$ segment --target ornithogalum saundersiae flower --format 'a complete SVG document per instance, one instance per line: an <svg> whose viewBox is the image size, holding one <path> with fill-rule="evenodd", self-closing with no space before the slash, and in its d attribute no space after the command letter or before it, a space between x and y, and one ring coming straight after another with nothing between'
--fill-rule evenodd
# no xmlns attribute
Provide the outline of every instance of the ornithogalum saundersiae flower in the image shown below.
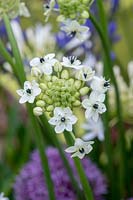
<svg viewBox="0 0 133 200"><path fill-rule="evenodd" d="M23 168L20 173L16 178L15 184L14 185L15 199L18 200L30 199L31 200L48 200L48 193L46 183L45 181L44 183L43 172L38 152L36 150L32 155L30 160ZM62 160L57 149L50 147L49 147L46 152L50 167L51 175L54 184L54 188L56 197L56 200L76 200L77 198L76 193L74 189L68 174L67 173ZM82 160L82 162L86 176L91 186L94 197L95 200L104 200L104 196L102 195L105 195L107 191L107 185L105 177L102 174L95 164L89 159L86 158ZM80 183L73 160L71 159L69 155L67 155L67 158L69 162L73 172L74 176L76 179L80 187Z"/></svg>
<svg viewBox="0 0 133 200"><path fill-rule="evenodd" d="M33 58L30 62L31 67L31 76L34 80L32 82L26 81L24 84L24 89L18 90L16 91L21 97L19 102L22 103L28 102L31 103L35 102L33 110L34 115L39 116L44 114L48 117L48 121L54 128L56 133L62 133L65 131L70 132L74 139L73 148L73 156L77 156L80 158L82 158L92 150L91 143L85 143L81 140L74 137L73 130L73 125L77 123L78 118L75 114L74 108L79 108L83 107L86 109L85 113L85 117L90 119L91 118L96 122L98 119L99 115L106 111L106 108L104 104L105 97L105 93L110 86L109 81L107 81L103 78L101 78L94 76L95 72L91 67L82 65L81 61L75 56L63 57L62 61L57 60L54 53L51 53L42 57L37 57ZM81 151L80 148L83 144L84 148L84 153L80 154ZM79 146L79 140L81 144Z"/></svg>

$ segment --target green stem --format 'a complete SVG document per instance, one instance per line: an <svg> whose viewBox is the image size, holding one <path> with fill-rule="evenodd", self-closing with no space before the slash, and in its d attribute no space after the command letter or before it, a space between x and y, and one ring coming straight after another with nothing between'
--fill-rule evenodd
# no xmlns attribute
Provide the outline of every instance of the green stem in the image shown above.
<svg viewBox="0 0 133 200"><path fill-rule="evenodd" d="M28 113L29 113L32 124L34 127L34 134L35 138L38 148L42 164L42 166L44 170L44 178L46 179L46 183L48 188L49 198L51 200L55 200L56 198L55 199L54 187L50 173L50 171L48 161L47 154L46 156L45 149L46 149L45 145L43 141L43 137L39 126L35 117L32 112L32 107L29 105L27 105Z"/></svg>
<svg viewBox="0 0 133 200"><path fill-rule="evenodd" d="M21 84L21 86L23 86L23 84L26 79L25 73L24 70L23 64L20 53L18 47L16 40L14 36L12 28L9 20L7 15L5 13L3 17L3 18L6 28L8 36L12 49L13 54L15 59L16 64L15 71L17 75L17 78L18 76Z"/></svg>
<svg viewBox="0 0 133 200"><path fill-rule="evenodd" d="M119 135L120 139L118 140L120 148L120 176L119 174L120 180L120 190L121 196L123 196L125 180L125 174L126 154L125 144L124 133L124 129L122 117L122 108L121 104L119 91L117 83L115 77L113 69L113 66L112 61L110 57L110 47L108 39L108 35L107 31L105 37L104 38L104 33L101 27L92 15L90 13L90 18L97 31L99 34L103 47L107 62L108 65L107 66L109 75L111 76L111 79L114 85L116 97L116 105L118 121L118 125ZM105 29L107 30L107 28Z"/></svg>
<svg viewBox="0 0 133 200"><path fill-rule="evenodd" d="M67 171L73 186L76 192L79 199L83 199L84 198L84 194L83 196L82 192L79 187L76 180L73 175L73 172L68 161L66 157L63 149L59 141L55 132L51 126L49 124L45 115L44 115L40 117L40 119L42 123L41 123L44 128L44 130L46 130L45 134L47 134L48 133L51 140L56 147L57 147L61 157L64 163L64 165Z"/></svg>
<svg viewBox="0 0 133 200"><path fill-rule="evenodd" d="M93 200L93 196L92 191L87 178L82 165L81 160L80 162L79 158L73 158L77 171L79 175L79 176L83 189L86 199L87 200ZM74 140L70 133L66 131L65 130L64 134L66 141L69 146L73 146Z"/></svg>

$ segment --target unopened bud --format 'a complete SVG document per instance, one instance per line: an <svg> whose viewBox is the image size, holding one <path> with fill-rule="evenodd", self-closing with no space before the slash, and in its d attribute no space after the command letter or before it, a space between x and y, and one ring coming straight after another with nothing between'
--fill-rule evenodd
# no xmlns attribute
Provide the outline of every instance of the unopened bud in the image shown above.
<svg viewBox="0 0 133 200"><path fill-rule="evenodd" d="M75 88L78 89L81 87L81 81L80 80L76 80L74 83Z"/></svg>
<svg viewBox="0 0 133 200"><path fill-rule="evenodd" d="M83 97L85 95L89 92L89 88L88 87L84 87L80 89L80 93Z"/></svg>
<svg viewBox="0 0 133 200"><path fill-rule="evenodd" d="M63 70L61 74L61 78L64 79L69 79L69 72L67 70Z"/></svg>
<svg viewBox="0 0 133 200"><path fill-rule="evenodd" d="M61 72L62 70L62 66L60 62L56 62L54 66L54 71L57 72Z"/></svg>
<svg viewBox="0 0 133 200"><path fill-rule="evenodd" d="M36 67L32 67L31 71L31 75L34 77L42 76L40 75L42 74L40 70L40 69Z"/></svg>
<svg viewBox="0 0 133 200"><path fill-rule="evenodd" d="M38 100L36 103L37 106L40 107L44 107L45 106L45 102L41 100Z"/></svg>
<svg viewBox="0 0 133 200"><path fill-rule="evenodd" d="M47 88L46 84L42 83L40 83L39 87L43 90L47 90Z"/></svg>
<svg viewBox="0 0 133 200"><path fill-rule="evenodd" d="M43 114L43 109L40 107L35 107L33 110L33 112L35 116L39 116Z"/></svg>
<svg viewBox="0 0 133 200"><path fill-rule="evenodd" d="M89 13L88 12L84 10L81 15L84 19L90 18L89 17Z"/></svg>
<svg viewBox="0 0 133 200"><path fill-rule="evenodd" d="M54 110L54 106L52 105L49 106L45 109L49 112L52 112Z"/></svg>
<svg viewBox="0 0 133 200"><path fill-rule="evenodd" d="M81 104L82 103L78 100L76 100L73 104L73 106L80 106Z"/></svg>

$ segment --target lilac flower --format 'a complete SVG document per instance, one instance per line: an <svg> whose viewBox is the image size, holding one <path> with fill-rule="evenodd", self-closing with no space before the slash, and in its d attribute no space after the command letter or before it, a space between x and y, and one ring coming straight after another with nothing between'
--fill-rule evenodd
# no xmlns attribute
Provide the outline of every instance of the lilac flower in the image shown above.
<svg viewBox="0 0 133 200"><path fill-rule="evenodd" d="M112 13L116 12L119 6L120 0L111 0L111 9Z"/></svg>
<svg viewBox="0 0 133 200"><path fill-rule="evenodd" d="M16 181L14 185L15 199L18 200L48 200L48 193L46 185L44 181L42 168L39 156L38 151L35 151L32 155L30 160L23 168L20 173L16 178ZM72 184L64 166L59 154L58 150L55 148L49 147L46 152L48 159L50 167L51 174L54 185L56 198L58 200L72 200L76 199L76 193L73 188ZM104 199L103 195L107 193L107 189L106 180L105 178L100 171L95 165L95 164L90 161L90 159L83 159L82 163L84 167L87 178L88 178L92 188L95 199L96 200L102 200ZM67 155L68 160L73 171L74 176L79 184L80 185L75 167L74 168L74 163L72 159L71 159L69 155Z"/></svg>
<svg viewBox="0 0 133 200"><path fill-rule="evenodd" d="M117 25L115 21L110 21L110 23L108 25L108 31L110 39L112 42L113 43L117 42L121 39L120 35L117 34Z"/></svg>

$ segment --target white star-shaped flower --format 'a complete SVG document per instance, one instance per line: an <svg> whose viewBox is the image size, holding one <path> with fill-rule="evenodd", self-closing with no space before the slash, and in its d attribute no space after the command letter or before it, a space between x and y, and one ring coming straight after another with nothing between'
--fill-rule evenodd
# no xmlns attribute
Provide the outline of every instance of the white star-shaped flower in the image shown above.
<svg viewBox="0 0 133 200"><path fill-rule="evenodd" d="M109 80L105 80L105 78L101 77L94 76L93 81L92 81L90 86L94 92L95 91L96 91L100 93L105 93L110 87L110 81Z"/></svg>
<svg viewBox="0 0 133 200"><path fill-rule="evenodd" d="M95 138L97 138L100 140L98 141L103 141L104 139L104 129L103 124L101 118L99 118L96 124L92 119L87 120L87 121L86 123L82 125L82 129L83 127L86 131L86 133L83 137L83 138L85 141L92 140Z"/></svg>
<svg viewBox="0 0 133 200"><path fill-rule="evenodd" d="M74 146L68 147L65 151L68 153L73 153L71 157L79 157L81 159L87 154L89 154L92 150L93 149L91 145L95 142L91 141L86 142L79 138L76 138L75 141Z"/></svg>
<svg viewBox="0 0 133 200"><path fill-rule="evenodd" d="M89 99L84 99L82 103L82 106L86 109L85 114L86 119L90 119L90 118L94 120L96 122L98 121L99 115L100 114L104 113L106 111L106 107L103 103L105 99L105 94L100 94L96 92L93 91L93 93L92 91L89 97Z"/></svg>
<svg viewBox="0 0 133 200"><path fill-rule="evenodd" d="M93 69L87 66L85 66L81 68L82 69L78 71L76 75L77 78L83 81L90 81L94 76L95 72L96 71L92 70Z"/></svg>
<svg viewBox="0 0 133 200"><path fill-rule="evenodd" d="M20 2L19 9L19 15L22 16L26 17L30 17L30 13L28 9L25 4L25 2Z"/></svg>
<svg viewBox="0 0 133 200"><path fill-rule="evenodd" d="M74 56L70 56L68 57L63 57L63 62L61 63L63 66L76 69L80 69L82 66L81 65L81 61L77 59L78 58Z"/></svg>
<svg viewBox="0 0 133 200"><path fill-rule="evenodd" d="M55 0L50 0L50 2L43 5L44 9L44 15L46 16L46 20L44 21L47 21L50 16L52 11L53 11L55 4Z"/></svg>
<svg viewBox="0 0 133 200"><path fill-rule="evenodd" d="M38 68L40 71L40 73L48 75L51 75L53 71L53 67L54 65L57 61L54 57L56 56L54 55L56 54L53 53L49 54L41 58L37 57L33 58L30 62L30 66L33 67L38 67Z"/></svg>
<svg viewBox="0 0 133 200"><path fill-rule="evenodd" d="M72 37L76 37L77 38L81 41L84 41L84 34L89 31L89 28L86 26L81 25L75 20L70 21L72 20L70 20L66 20L68 21L64 22L64 26L61 27L61 30L65 32L66 32L66 34Z"/></svg>
<svg viewBox="0 0 133 200"><path fill-rule="evenodd" d="M21 97L19 101L20 104L22 104L26 102L33 103L35 99L35 97L39 95L41 93L41 89L39 88L39 84L35 82L37 81L33 80L32 82L26 81L24 83L24 89L20 89L16 91L18 95L22 96Z"/></svg>
<svg viewBox="0 0 133 200"><path fill-rule="evenodd" d="M51 125L55 125L55 132L57 133L61 133L65 130L69 131L70 133L72 130L72 125L76 123L77 121L77 119L75 115L74 116L70 108L69 107L65 108L57 107L54 110L54 117L52 117L49 121L49 122Z"/></svg>
<svg viewBox="0 0 133 200"><path fill-rule="evenodd" d="M6 197L4 197L4 193L2 193L4 192L0 193L0 200L10 200Z"/></svg>

